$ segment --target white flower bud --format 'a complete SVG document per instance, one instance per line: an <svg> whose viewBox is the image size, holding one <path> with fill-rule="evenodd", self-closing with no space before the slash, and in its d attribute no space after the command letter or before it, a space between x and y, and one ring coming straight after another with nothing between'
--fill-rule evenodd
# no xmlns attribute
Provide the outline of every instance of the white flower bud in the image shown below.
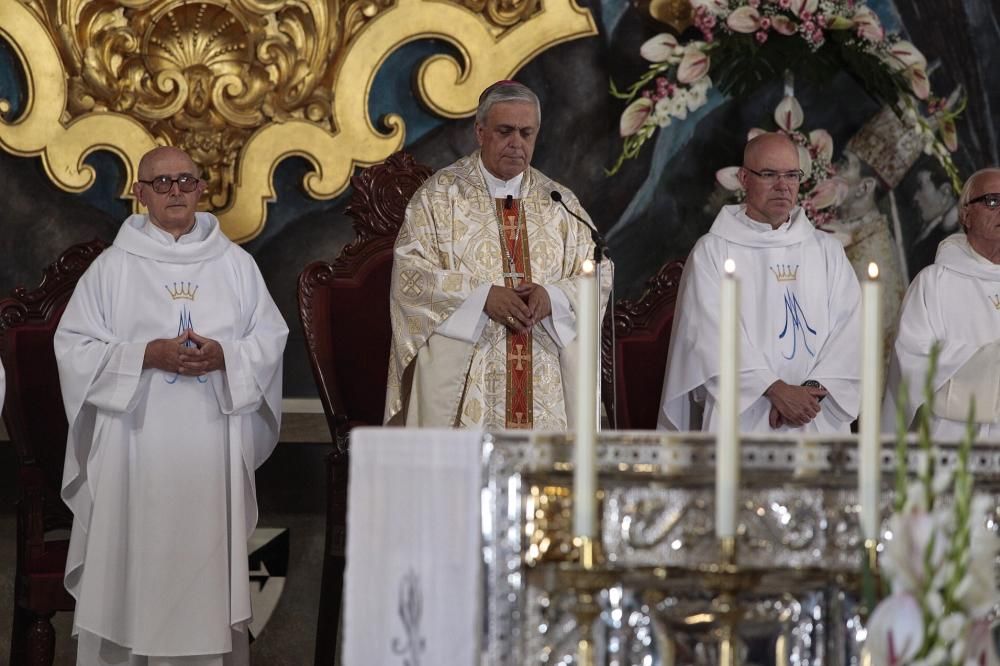
<svg viewBox="0 0 1000 666"><path fill-rule="evenodd" d="M963 613L955 612L950 614L941 620L938 631L940 638L947 643L951 643L958 640L959 636L964 632L967 619Z"/></svg>

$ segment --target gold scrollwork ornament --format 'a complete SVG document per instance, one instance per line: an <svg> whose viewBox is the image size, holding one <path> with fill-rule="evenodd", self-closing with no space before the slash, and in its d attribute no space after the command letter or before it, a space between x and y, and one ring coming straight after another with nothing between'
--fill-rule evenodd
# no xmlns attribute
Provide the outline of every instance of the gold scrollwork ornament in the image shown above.
<svg viewBox="0 0 1000 666"><path fill-rule="evenodd" d="M228 236L240 242L254 238L264 229L267 202L274 200L273 176L278 163L290 156L304 156L314 169L303 179L306 193L317 200L335 197L346 188L354 168L380 162L404 144L403 119L392 113L383 121L386 130L375 129L367 109L375 75L390 53L417 39L436 38L449 42L460 52L462 63L444 54L426 59L418 73L418 93L427 106L446 119L466 116L474 111L479 92L494 80L508 78L536 55L555 44L596 33L593 17L570 0L441 0L153 0L1 0L6 5L0 21L0 38L10 43L26 75L25 107L16 119L7 118L9 104L0 104L0 147L19 156L41 155L48 176L62 189L78 192L89 188L96 175L83 161L95 150L109 150L123 159L127 184L133 181L140 156L157 144L177 145L190 153L211 183L201 206L216 211Z"/></svg>

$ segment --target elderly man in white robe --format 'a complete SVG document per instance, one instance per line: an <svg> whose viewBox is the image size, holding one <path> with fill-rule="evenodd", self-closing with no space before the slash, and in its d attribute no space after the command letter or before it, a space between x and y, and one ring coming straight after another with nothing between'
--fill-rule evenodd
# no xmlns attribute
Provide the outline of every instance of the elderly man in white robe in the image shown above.
<svg viewBox="0 0 1000 666"><path fill-rule="evenodd" d="M671 430L716 430L719 377L719 335L720 287L725 259L733 259L741 286L739 322L739 398L740 430L752 433L783 431L847 434L859 408L860 290L857 279L840 243L832 235L816 230L802 209L795 207L801 175L797 148L785 135L763 134L747 143L739 178L746 194L745 204L724 206L707 234L697 241L686 263L679 291L677 313L672 332L658 427Z"/></svg>
<svg viewBox="0 0 1000 666"><path fill-rule="evenodd" d="M936 439L957 440L964 436L971 404L975 403L974 428L978 439L1000 441L1000 168L990 168L976 172L966 181L959 200L959 221L964 231L950 236L940 243L934 263L921 271L912 282L905 296L889 374L883 416L883 429L890 433L895 427L899 397L905 423L911 425L918 409L925 403L925 386L932 344L939 343L937 371L932 381L933 397L931 432ZM899 393L904 382L907 391Z"/></svg>
<svg viewBox="0 0 1000 666"><path fill-rule="evenodd" d="M249 663L247 624L251 618L246 541L257 521L254 473L276 444L280 419L282 354L288 331L251 256L224 236L216 217L195 210L205 186L189 156L177 148L159 147L142 157L133 193L149 211L126 219L113 243L83 275L63 315L54 343L69 426L62 496L75 515L64 583L76 600L73 632L78 636L78 665L212 666Z"/></svg>
<svg viewBox="0 0 1000 666"><path fill-rule="evenodd" d="M576 353L598 353L576 349L576 289L584 260L593 258L594 246L589 228L567 211L586 216L575 195L530 166L541 117L538 99L530 89L510 80L491 85L481 96L474 126L480 150L434 174L411 198L395 247L390 306L393 335L385 414L386 423L394 425L450 427L564 429L568 426L567 406L572 402ZM606 300L612 278L609 261L602 263L601 303ZM559 192L565 207L553 200L552 192Z"/></svg>

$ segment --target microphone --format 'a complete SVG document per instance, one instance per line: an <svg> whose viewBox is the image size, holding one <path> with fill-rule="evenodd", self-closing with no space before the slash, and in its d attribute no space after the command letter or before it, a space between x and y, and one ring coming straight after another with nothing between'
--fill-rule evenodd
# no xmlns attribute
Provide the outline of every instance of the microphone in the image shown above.
<svg viewBox="0 0 1000 666"><path fill-rule="evenodd" d="M570 210L564 201L561 193L557 190L550 191L550 198L556 203L562 206L565 211L585 225L591 232L592 239L595 244L594 259L595 263L600 263L607 254L607 245L603 237L594 224L586 219Z"/></svg>
<svg viewBox="0 0 1000 666"><path fill-rule="evenodd" d="M513 207L513 199L512 195L508 194L505 201L504 205L504 209L509 210Z"/></svg>

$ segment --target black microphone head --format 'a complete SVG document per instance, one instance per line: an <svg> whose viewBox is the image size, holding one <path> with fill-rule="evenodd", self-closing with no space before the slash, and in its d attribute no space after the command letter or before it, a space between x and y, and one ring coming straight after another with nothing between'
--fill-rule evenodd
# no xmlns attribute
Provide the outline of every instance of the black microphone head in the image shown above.
<svg viewBox="0 0 1000 666"><path fill-rule="evenodd" d="M552 190L550 193L550 197L554 202L559 203L563 200L560 192L556 190Z"/></svg>

